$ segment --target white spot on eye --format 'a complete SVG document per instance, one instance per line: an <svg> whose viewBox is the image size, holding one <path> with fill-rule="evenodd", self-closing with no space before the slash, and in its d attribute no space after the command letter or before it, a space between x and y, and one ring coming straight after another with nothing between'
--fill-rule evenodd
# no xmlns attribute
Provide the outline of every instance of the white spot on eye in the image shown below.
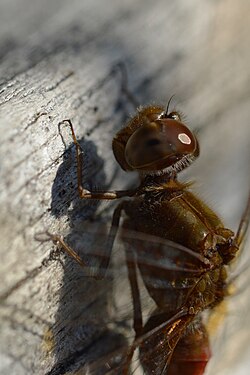
<svg viewBox="0 0 250 375"><path fill-rule="evenodd" d="M184 144L191 144L191 140L187 134L183 133L179 133L178 136L179 141Z"/></svg>

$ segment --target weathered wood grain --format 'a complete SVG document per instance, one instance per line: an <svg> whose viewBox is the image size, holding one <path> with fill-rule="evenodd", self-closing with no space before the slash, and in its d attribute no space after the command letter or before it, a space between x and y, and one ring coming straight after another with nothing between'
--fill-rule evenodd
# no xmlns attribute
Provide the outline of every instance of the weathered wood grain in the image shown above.
<svg viewBox="0 0 250 375"><path fill-rule="evenodd" d="M190 0L149 2L141 0L111 1L51 1L5 0L0 3L0 109L1 159L0 200L1 245L0 286L1 307L0 374L59 374L74 373L91 353L92 341L98 342L100 334L89 324L90 314L106 315L109 293L106 285L99 289L100 283L84 278L79 267L66 257L56 255L56 247L49 243L35 241L35 234L48 229L52 232L61 233L78 244L79 228L85 227L84 220L102 208L79 201L77 196L74 154L68 129L62 129L67 151L58 132L58 122L68 117L73 121L78 138L86 153L86 183L97 186L122 188L130 182L113 162L111 148L112 135L127 119L133 108L121 91L121 73L116 67L118 62L126 63L129 75L129 87L142 104L156 102L165 103L174 92L177 106L187 115L187 121L192 127L200 129L201 159L183 175L197 180L197 190L225 219L227 226L236 229L249 190L250 136L250 70L250 5L248 1L227 1ZM239 374L244 372L241 362L249 357L249 304L245 296L249 289L235 300L223 342L219 341L218 347L223 348L220 360L215 355L208 370L210 374Z"/></svg>

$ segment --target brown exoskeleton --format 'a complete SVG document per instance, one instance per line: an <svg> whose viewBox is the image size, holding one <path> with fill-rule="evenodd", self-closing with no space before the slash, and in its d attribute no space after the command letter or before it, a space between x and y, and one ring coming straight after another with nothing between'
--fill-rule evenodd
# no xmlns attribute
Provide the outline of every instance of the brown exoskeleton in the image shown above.
<svg viewBox="0 0 250 375"><path fill-rule="evenodd" d="M102 262L103 270L107 268L114 240L122 212L124 216L122 227L122 238L125 244L128 275L132 292L135 338L121 365L123 375L128 374L134 351L139 346L141 364L146 374L191 375L202 375L211 356L208 335L200 314L206 309L211 309L221 302L228 293L227 282L227 265L235 258L246 232L249 220L250 208L250 198L241 220L236 234L225 227L215 212L190 191L190 184L180 183L177 178L178 173L189 165L199 154L199 144L197 138L182 121L179 112L169 112L160 106L149 106L139 109L127 125L116 134L113 140L113 150L116 160L124 171L137 171L140 178L140 185L134 189L117 191L89 191L84 188L82 182L82 171L83 157L70 120L62 121L70 126L74 143L76 148L77 162L78 188L80 198L85 199L111 200L129 198L120 202L114 212L111 230L107 243L108 255ZM137 268L140 273L149 294L156 304L156 309L145 325L143 322L139 288L137 278ZM60 236L50 235L51 239L58 244L82 266L87 266L78 255L64 241Z"/></svg>

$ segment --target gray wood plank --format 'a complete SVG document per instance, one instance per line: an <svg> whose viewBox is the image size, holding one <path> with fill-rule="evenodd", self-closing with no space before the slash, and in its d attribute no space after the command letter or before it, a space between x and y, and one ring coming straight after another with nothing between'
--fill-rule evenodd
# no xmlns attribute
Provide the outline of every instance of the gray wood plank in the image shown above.
<svg viewBox="0 0 250 375"><path fill-rule="evenodd" d="M98 311L108 315L111 284L98 286L96 281L84 278L80 268L65 256L56 257L56 247L49 243L38 243L34 238L36 233L46 230L63 234L79 246L79 230L86 225L83 220L108 207L78 201L74 157L69 131L63 129L67 152L58 131L57 123L66 117L73 121L77 135L86 153L86 183L93 186L123 187L131 181L114 163L111 150L112 136L133 112L133 108L121 93L121 75L115 64L121 60L128 68L130 89L143 105L155 102L165 103L175 93L174 103L184 112L191 127L200 129L201 157L182 177L197 180L197 190L224 218L227 226L236 229L249 191L250 133L249 119L250 7L249 2L195 0L174 2L161 0L156 2L138 0L114 1L53 1L3 0L0 5L0 121L1 143L0 150L1 250L0 294L2 298L1 309L1 374L56 374L75 373L89 353L88 349L93 341L98 342L100 334L89 322ZM226 343L221 353L217 348L207 373L240 374L243 360L249 359L249 307L246 289L240 298L232 300L232 312L221 337ZM84 244L90 247L93 239L90 235ZM249 242L241 262L246 261Z"/></svg>

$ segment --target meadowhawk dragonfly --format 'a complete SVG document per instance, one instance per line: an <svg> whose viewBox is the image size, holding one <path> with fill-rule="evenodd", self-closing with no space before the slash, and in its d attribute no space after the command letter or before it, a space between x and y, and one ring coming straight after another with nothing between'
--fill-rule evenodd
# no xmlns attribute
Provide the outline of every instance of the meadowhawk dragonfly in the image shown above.
<svg viewBox="0 0 250 375"><path fill-rule="evenodd" d="M228 294L228 283L227 268L237 255L243 242L248 226L250 211L250 197L236 233L225 227L215 212L194 194L190 183L183 183L178 180L178 173L190 165L199 155L199 144L196 137L183 122L179 113L160 106L149 106L139 109L134 117L113 138L113 150L115 158L124 171L137 171L141 182L137 188L115 191L91 191L84 188L82 181L83 154L70 120L64 120L60 125L64 124L70 127L76 151L79 198L90 200L120 200L113 214L112 224L108 238L104 245L106 249L99 264L99 279L104 278L108 269L112 250L119 226L121 227L120 237L124 244L127 270L133 305L133 321L134 337L128 345L114 352L112 357L105 357L86 367L83 373L90 374L130 374L132 370L133 358L137 350L140 364L145 374L192 375L202 375L211 356L209 338L203 319L203 312L214 308L221 303ZM149 318L143 322L142 300L138 278L142 279L145 288L155 307ZM59 245L84 268L89 266L60 236L48 233L49 238ZM120 226L122 216L124 221Z"/></svg>

